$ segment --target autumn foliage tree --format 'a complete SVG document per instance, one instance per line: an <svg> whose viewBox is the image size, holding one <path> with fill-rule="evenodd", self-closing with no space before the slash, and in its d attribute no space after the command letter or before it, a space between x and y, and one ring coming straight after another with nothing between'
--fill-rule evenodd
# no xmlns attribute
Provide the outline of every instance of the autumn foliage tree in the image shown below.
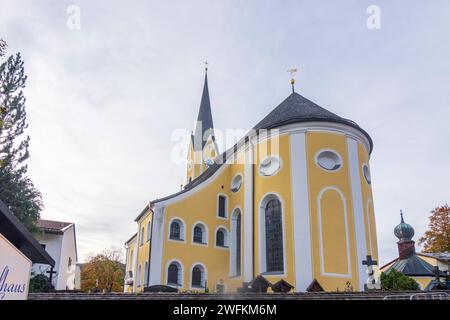
<svg viewBox="0 0 450 320"><path fill-rule="evenodd" d="M425 232L424 236L419 239L419 244L423 246L423 252L433 253L442 252L450 252L450 207L446 204L438 207L431 211L431 215L429 219L429 229Z"/></svg>
<svg viewBox="0 0 450 320"><path fill-rule="evenodd" d="M90 291L123 292L125 267L122 262L123 258L121 250L113 248L112 249L108 249L99 254L93 254L89 255L87 263L82 266L81 275L81 291Z"/></svg>

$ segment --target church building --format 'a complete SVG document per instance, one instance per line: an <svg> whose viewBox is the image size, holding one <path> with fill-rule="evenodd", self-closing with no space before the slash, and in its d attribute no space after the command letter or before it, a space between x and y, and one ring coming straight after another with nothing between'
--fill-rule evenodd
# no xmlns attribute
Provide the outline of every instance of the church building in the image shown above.
<svg viewBox="0 0 450 320"><path fill-rule="evenodd" d="M163 198L151 200L135 219L137 231L126 243L126 269L125 292L141 292L153 286L168 286L183 292L187 291L232 292L250 290L255 279L263 279L269 286L269 292L282 288L292 289L297 292L305 291L314 284L326 291L342 291L350 286L356 291L363 290L367 279L367 267L363 262L368 256L378 262L377 239L369 160L373 147L371 136L354 121L338 116L295 92L293 79L291 93L229 150L220 153L216 144L206 68L200 107L188 150L186 184L182 190Z"/></svg>

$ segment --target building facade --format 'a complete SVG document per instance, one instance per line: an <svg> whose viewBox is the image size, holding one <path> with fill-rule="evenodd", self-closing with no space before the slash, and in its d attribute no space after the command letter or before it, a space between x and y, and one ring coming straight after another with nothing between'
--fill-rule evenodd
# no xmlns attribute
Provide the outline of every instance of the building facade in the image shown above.
<svg viewBox="0 0 450 320"><path fill-rule="evenodd" d="M76 242L75 227L74 223L56 221L40 219L38 225L42 232L41 234L36 237L39 242L54 260L55 264L52 277L52 283L56 290L74 290L76 287L76 282L80 282L76 278L77 247ZM32 268L32 272L34 275L41 274L48 276L51 269L48 265L34 264Z"/></svg>
<svg viewBox="0 0 450 320"><path fill-rule="evenodd" d="M134 292L142 291L143 287L157 285L171 286L183 291L215 291L219 284L228 292L235 292L260 275L272 283L283 280L292 285L297 292L305 291L314 280L326 291L343 290L350 285L356 290L363 290L367 278L366 269L362 262L368 255L378 261L377 240L369 160L373 145L370 136L353 121L340 117L305 98L294 91L229 150L220 154L215 141L207 76L205 82L197 122L191 137L188 155L187 182L182 191L150 202L136 219L138 233L134 241L132 237L127 244L127 264Z"/></svg>

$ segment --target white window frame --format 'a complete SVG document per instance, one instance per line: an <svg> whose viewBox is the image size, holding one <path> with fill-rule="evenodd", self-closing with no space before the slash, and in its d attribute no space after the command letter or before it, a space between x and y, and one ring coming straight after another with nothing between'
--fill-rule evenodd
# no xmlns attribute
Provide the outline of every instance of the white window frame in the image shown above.
<svg viewBox="0 0 450 320"><path fill-rule="evenodd" d="M177 259L172 259L171 261L170 259L166 265L166 285L175 288L180 289L184 288L184 267L181 261ZM179 282L181 282L177 286L173 284L169 284L168 280L169 272L169 268L172 263L173 265L173 263L178 265L179 271L178 269L178 274Z"/></svg>
<svg viewBox="0 0 450 320"><path fill-rule="evenodd" d="M314 157L314 161L316 166L322 170L322 171L330 173L335 173L340 171L344 166L344 162L342 156L336 150L326 148L328 149L322 149L318 151L317 152ZM333 170L324 168L320 165L318 159L320 154L324 152L330 152L336 154L339 160L340 165L339 168Z"/></svg>
<svg viewBox="0 0 450 320"><path fill-rule="evenodd" d="M196 262L191 266L190 271L190 275L189 288L192 290L204 290L205 288L205 284L207 280L207 269L205 265L201 262ZM201 278L201 285L200 287L192 286L192 273L195 266L201 266L203 270Z"/></svg>
<svg viewBox="0 0 450 320"><path fill-rule="evenodd" d="M219 193L218 195L217 193L216 204L216 216L218 219L227 220L228 220L229 212L228 214L229 204L229 198L227 194L223 193ZM219 200L221 196L225 197L225 217L220 216L219 213Z"/></svg>
<svg viewBox="0 0 450 320"><path fill-rule="evenodd" d="M220 225L216 227L214 235L215 235L214 240L214 247L218 249L222 249L229 250L230 247L229 232L227 228L224 226ZM224 232L224 246L217 246L217 233L220 229L221 230Z"/></svg>
<svg viewBox="0 0 450 320"><path fill-rule="evenodd" d="M192 234L191 241L193 245L205 246L208 246L208 240L209 234L207 224L202 221L197 221L192 225L191 236ZM196 226L201 226L203 230L202 231L202 243L194 242L194 230Z"/></svg>
<svg viewBox="0 0 450 320"><path fill-rule="evenodd" d="M178 243L185 243L186 241L186 225L183 219L179 217L172 217L169 222L168 225L168 230L167 237L168 241L170 241ZM180 233L181 239L179 240L170 238L170 228L172 223L176 221L174 220L178 220L181 225L180 226Z"/></svg>

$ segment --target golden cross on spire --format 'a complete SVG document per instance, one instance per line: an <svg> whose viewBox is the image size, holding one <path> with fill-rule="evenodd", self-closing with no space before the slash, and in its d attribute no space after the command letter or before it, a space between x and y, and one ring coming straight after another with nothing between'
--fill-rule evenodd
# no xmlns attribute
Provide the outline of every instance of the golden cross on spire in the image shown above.
<svg viewBox="0 0 450 320"><path fill-rule="evenodd" d="M292 68L286 71L289 72L291 76L290 83L292 87L292 91L293 93L295 92L294 88L295 80L295 73L299 70L296 68Z"/></svg>

